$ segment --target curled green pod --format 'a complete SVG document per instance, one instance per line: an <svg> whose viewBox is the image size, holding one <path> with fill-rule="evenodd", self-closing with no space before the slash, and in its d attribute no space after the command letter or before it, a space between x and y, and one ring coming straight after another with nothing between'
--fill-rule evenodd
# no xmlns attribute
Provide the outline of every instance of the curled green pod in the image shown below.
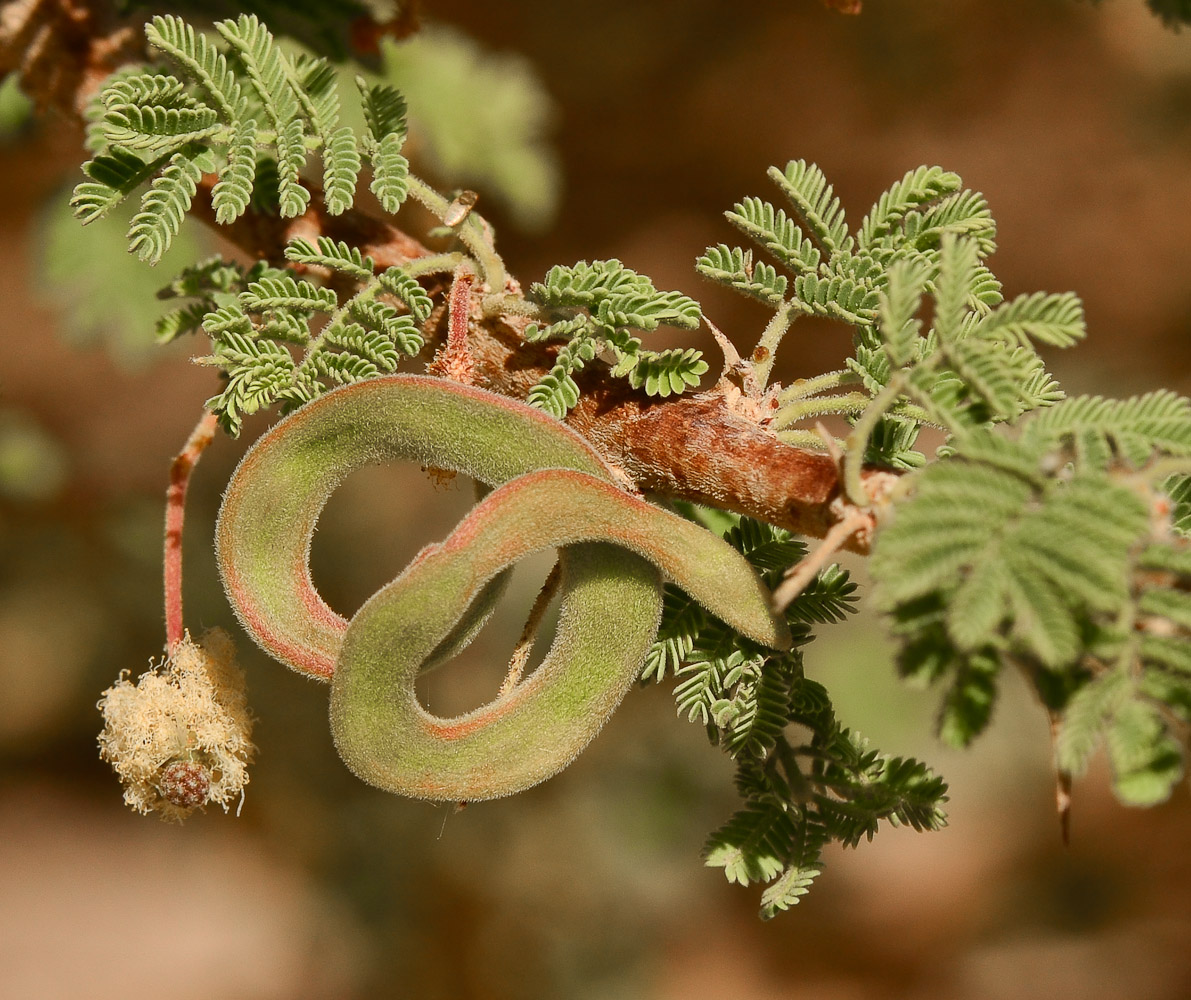
<svg viewBox="0 0 1191 1000"><path fill-rule="evenodd" d="M491 798L520 791L563 769L597 733L635 679L655 633L660 612L661 578L650 562L680 581L699 602L718 607L733 627L769 645L789 645L789 636L769 613L762 584L739 554L704 530L590 475L566 470L550 470L521 476L492 493L469 514L442 544L427 547L401 575L370 598L349 625L332 685L331 723L338 751L358 777L387 790L426 799L463 801ZM504 567L535 550L560 548L563 568L557 638L539 668L529 678L485 707L452 719L435 718L418 703L413 685L423 660L448 634L475 594ZM729 592L737 598L729 608L723 599Z"/></svg>
<svg viewBox="0 0 1191 1000"><path fill-rule="evenodd" d="M310 546L318 516L335 488L352 472L367 465L402 460L463 473L493 487L540 468L572 468L611 480L612 472L590 445L546 413L488 392L424 376L390 376L344 386L308 404L265 433L245 455L225 491L216 531L217 559L227 596L245 628L268 653L296 670L326 680L332 676L347 622L325 603L314 586L309 569Z"/></svg>
<svg viewBox="0 0 1191 1000"><path fill-rule="evenodd" d="M217 528L217 552L227 593L244 626L265 649L297 670L332 680L331 724L339 752L357 775L381 788L421 798L464 801L497 797L524 789L563 768L595 735L633 682L657 630L664 573L742 634L771 647L789 648L786 622L771 611L770 596L744 558L716 536L617 487L611 470L581 437L542 412L499 396L438 379L395 375L335 390L280 423L253 445L229 483ZM397 579L373 595L348 624L321 601L310 578L308 556L316 519L338 482L361 465L400 458L468 474L495 488L441 544L427 546ZM560 618L554 644L536 672L488 705L452 720L433 717L417 702L413 684L419 671L465 646L494 601L502 574L520 557L545 547L561 550Z"/></svg>

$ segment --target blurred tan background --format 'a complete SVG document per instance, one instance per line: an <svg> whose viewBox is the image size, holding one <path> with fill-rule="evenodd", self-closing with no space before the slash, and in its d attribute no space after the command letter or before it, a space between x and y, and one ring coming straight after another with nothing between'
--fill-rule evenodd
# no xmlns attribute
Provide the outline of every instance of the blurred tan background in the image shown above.
<svg viewBox="0 0 1191 1000"><path fill-rule="evenodd" d="M168 463L215 384L179 344L150 353L65 342L53 293L35 278L45 237L39 214L77 180L78 135L47 121L1 151L0 477L10 484L0 500L0 998L303 1000L352 997L813 1000L1065 998L1175 1000L1191 995L1191 810L1185 785L1168 805L1144 814L1115 805L1099 772L1077 785L1071 848L1059 846L1045 716L1009 678L993 731L968 754L946 752L929 735L934 696L897 685L878 621L825 630L808 654L808 673L829 685L842 718L888 751L927 758L952 782L951 826L937 835L890 831L852 852L835 851L808 899L768 925L756 920L757 891L731 887L697 858L703 839L735 806L728 764L697 728L675 718L667 689L633 694L597 741L565 774L522 796L457 812L384 796L355 781L335 758L326 724L326 691L276 666L238 636L258 722L258 761L240 819L214 812L173 828L125 811L114 779L95 754L96 698L122 668L139 672L162 647L159 572L161 505ZM1190 392L1191 34L1165 32L1140 1L869 0L861 17L842 17L809 0L478 4L440 0L428 9L492 47L528 56L556 102L555 133L565 187L553 226L535 233L499 228L511 269L528 283L553 263L612 256L700 299L718 324L750 348L765 315L696 279L691 263L706 245L733 238L719 214L744 194L768 195L765 167L802 156L823 166L856 224L883 188L920 163L940 163L986 194L1001 230L994 266L1009 294L1075 289L1087 303L1090 343L1052 362L1069 390L1126 394L1163 386ZM316 575L332 603L347 613L468 507L466 489L436 490L413 470L385 469L354 476L335 499L315 545ZM220 439L199 468L187 525L187 619L192 629L233 622L217 585L209 544L220 489L243 446ZM478 703L493 687L521 624L514 613L493 624L463 662L432 678L427 696L439 711ZM786 339L780 378L836 368L848 345L839 329L807 326ZM525 608L544 566L520 572L511 604ZM148 330L122 330L122 340L149 342Z"/></svg>

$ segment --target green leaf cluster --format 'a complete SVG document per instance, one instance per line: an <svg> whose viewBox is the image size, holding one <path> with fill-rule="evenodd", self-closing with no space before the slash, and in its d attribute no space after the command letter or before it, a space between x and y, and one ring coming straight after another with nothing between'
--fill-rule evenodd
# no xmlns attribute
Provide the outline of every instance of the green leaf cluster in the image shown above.
<svg viewBox="0 0 1191 1000"><path fill-rule="evenodd" d="M784 324L766 347L773 348L797 314L820 315L871 330L877 320L878 290L885 285L885 272L895 259L933 260L944 233L965 233L980 241L986 255L994 248L995 228L983 199L961 190L959 177L933 166L912 171L878 200L854 237L849 232L843 207L819 167L797 159L782 169L771 167L768 174L784 197L790 212L756 196L745 198L725 214L728 220L786 273L763 261L754 261L754 250L722 244L708 249L695 265L701 274L762 301L784 314Z"/></svg>
<svg viewBox="0 0 1191 1000"><path fill-rule="evenodd" d="M534 283L528 296L553 319L548 325L533 324L524 331L529 342L563 341L550 372L529 391L528 402L561 418L579 401L579 387L573 375L606 350L612 357L612 376L626 378L633 388L643 388L649 396L669 397L696 386L709 366L695 349L646 350L634 332L652 332L664 325L696 330L701 321L700 304L678 292L657 290L650 280L614 259L554 266L540 283Z"/></svg>
<svg viewBox="0 0 1191 1000"><path fill-rule="evenodd" d="M176 73L153 67L113 77L98 97L93 135L99 149L83 169L89 179L77 186L71 199L77 218L86 223L103 216L143 184L149 183L128 233L130 248L143 260L156 264L175 238L204 172L218 175L210 198L218 223L230 223L242 215L265 186L283 218L304 213L311 197L302 175L312 151L321 156L323 194L328 213L340 214L352 206L363 161L372 167L371 188L387 212L396 212L409 192L409 166L401 151L406 132L404 100L389 86L357 81L367 129L359 134L342 122L336 70L324 60L303 54L291 58L254 14L243 14L215 25L223 46L174 15L157 16L146 27L146 38Z"/></svg>
<svg viewBox="0 0 1191 1000"><path fill-rule="evenodd" d="M1059 768L1072 775L1082 774L1095 750L1103 744L1107 750L1116 796L1127 805L1148 806L1165 801L1185 772L1187 731L1191 723L1191 552L1181 535L1152 541L1136 554L1131 565L1133 592L1118 620L1097 630L1071 692L1062 707L1054 751Z"/></svg>
<svg viewBox="0 0 1191 1000"><path fill-rule="evenodd" d="M984 428L968 433L947 458L914 475L911 497L895 504L889 523L879 532L872 562L877 602L891 617L900 646L899 667L903 675L945 685L938 726L947 742L965 746L988 725L1001 673L1007 664L1020 667L1057 721L1056 754L1061 770L1080 774L1098 743L1107 744L1118 798L1130 804L1148 804L1165 799L1183 771L1182 737L1191 718L1191 552L1179 526L1186 476L1167 477L1162 470L1191 454L1191 401L1162 391L1122 401L1085 397L1069 399L1009 430Z"/></svg>
<svg viewBox="0 0 1191 1000"><path fill-rule="evenodd" d="M297 238L286 247L286 258L295 264L324 268L360 284L355 293L342 299L333 289L295 276L295 272L259 262L249 269L216 258L186 269L161 295L190 299L159 320L158 338L165 341L202 329L211 337L212 353L203 362L218 368L227 379L223 390L207 402L229 435L238 436L244 417L278 403L285 413L319 396L328 385L344 384L395 371L403 357L415 357L425 344L421 328L430 316L432 300L413 275L397 266L374 274L374 262L355 248L322 236L315 243Z"/></svg>
<svg viewBox="0 0 1191 1000"><path fill-rule="evenodd" d="M852 328L854 352L842 370L784 389L772 426L781 440L804 446L822 446L816 435L798 424L833 413L844 415L863 429L850 446L857 458L903 470L920 466L925 458L913 449L922 425L932 424L953 432L1009 419L1062 397L1034 349L1035 343L1067 347L1084 335L1082 307L1073 295L1027 295L1004 304L999 282L983 262L995 248L995 225L983 196L963 188L959 176L931 165L914 169L881 195L854 233L849 230L843 207L819 167L799 159L768 173L785 199L785 208L753 196L740 201L725 217L753 243L753 248L713 246L695 264L701 274L768 305L775 313L758 346L756 368L766 379L777 346L797 317L812 315L837 320ZM934 298L933 322L924 330L924 298ZM775 263L754 257L760 251Z"/></svg>
<svg viewBox="0 0 1191 1000"><path fill-rule="evenodd" d="M821 851L831 841L851 846L874 835L881 820L934 830L944 823L945 784L919 762L884 756L838 723L825 688L804 676L801 648L811 640L813 626L842 620L852 609L855 587L845 572L834 565L823 571L786 611L796 647L789 653L776 653L753 645L712 617L675 587L668 587L658 637L647 658L642 680L676 679L675 696L678 714L705 726L709 739L735 760L742 807L708 839L704 852L707 865L722 868L730 883L768 882L762 897L761 915L767 919L797 903L821 870ZM745 555L769 586L774 586L805 553L805 545L785 531L750 519L731 517L724 538Z"/></svg>

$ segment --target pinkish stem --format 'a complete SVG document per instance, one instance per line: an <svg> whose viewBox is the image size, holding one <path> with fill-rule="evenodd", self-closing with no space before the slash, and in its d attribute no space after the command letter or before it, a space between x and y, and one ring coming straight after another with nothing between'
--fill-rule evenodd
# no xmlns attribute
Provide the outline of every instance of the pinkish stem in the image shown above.
<svg viewBox="0 0 1191 1000"><path fill-rule="evenodd" d="M215 414L205 410L182 449L175 457L171 465L167 493L164 544L164 594L167 652L172 654L184 635L182 596L182 543L186 496L191 474L202 453L212 441L217 427Z"/></svg>
<svg viewBox="0 0 1191 1000"><path fill-rule="evenodd" d="M468 337L471 326L472 289L477 277L469 264L465 261L456 269L448 297L448 326L446 343L427 367L428 373L445 377L465 385L474 384L474 364L469 352Z"/></svg>

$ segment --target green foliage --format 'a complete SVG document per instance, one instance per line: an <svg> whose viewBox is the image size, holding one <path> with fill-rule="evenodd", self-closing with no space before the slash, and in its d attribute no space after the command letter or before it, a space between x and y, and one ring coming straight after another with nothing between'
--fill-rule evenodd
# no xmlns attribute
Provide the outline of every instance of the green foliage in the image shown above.
<svg viewBox="0 0 1191 1000"><path fill-rule="evenodd" d="M897 183L883 193L861 224L856 243L862 250L878 246L892 234L899 223L911 213L959 191L963 184L958 175L944 171L936 166L924 166L909 172Z"/></svg>
<svg viewBox="0 0 1191 1000"><path fill-rule="evenodd" d="M1061 768L1075 775L1083 772L1096 747L1106 744L1117 796L1126 804L1144 806L1164 801L1183 773L1186 727L1191 721L1191 553L1181 536L1172 533L1149 544L1133 560L1134 601L1125 604L1128 616L1113 629L1107 629L1099 644L1109 666L1089 660L1090 672L1065 705L1055 755Z"/></svg>
<svg viewBox="0 0 1191 1000"><path fill-rule="evenodd" d="M775 167L770 168L769 175L791 203L816 243L829 254L850 249L853 242L848 235L843 208L819 168L802 160L789 162L784 172Z"/></svg>
<svg viewBox="0 0 1191 1000"><path fill-rule="evenodd" d="M597 350L594 338L584 336L577 338L561 346L555 358L555 363L548 374L530 389L526 401L531 405L547 411L560 419L564 418L571 407L577 403L580 393L573 375L595 357Z"/></svg>
<svg viewBox="0 0 1191 1000"><path fill-rule="evenodd" d="M287 259L296 263L320 266L334 270L358 281L367 281L373 278L375 267L372 258L362 255L358 248L351 247L341 241L336 241L320 236L314 244L304 239L294 239L286 249L285 254Z"/></svg>
<svg viewBox="0 0 1191 1000"><path fill-rule="evenodd" d="M755 373L764 386L779 342L798 316L817 315L838 321L852 328L853 354L837 377L783 390L773 426L781 439L804 446L815 444L800 423L837 412L859 425L850 442L849 465L857 468L862 460L904 470L919 467L925 458L914 449L920 429L930 423L956 434L993 422L1007 421L1062 398L1032 345L1068 346L1084 335L1083 310L1076 296L1033 294L1003 304L999 283L982 261L995 249L995 227L982 195L962 189L961 178L938 167L917 167L882 194L853 235L848 230L843 208L819 168L800 159L768 173L786 199L793 214L755 196L741 201L725 216L777 265L754 259L754 251L722 244L709 248L695 264L700 273L769 306L776 312L761 339ZM924 330L923 299L934 297L931 326ZM853 384L860 392L837 392Z"/></svg>
<svg viewBox="0 0 1191 1000"><path fill-rule="evenodd" d="M698 385L700 376L707 371L707 363L701 360L701 352L694 349L673 349L661 352L641 351L627 353L613 348L619 360L613 370L618 374L622 371L622 365L626 365L630 384L634 388L644 388L647 395L666 397L672 394L678 395Z"/></svg>
<svg viewBox="0 0 1191 1000"><path fill-rule="evenodd" d="M1060 443L1073 451L1078 461L1085 466L1106 469L1117 460L1137 466L1144 464L1155 450L1171 455L1191 456L1191 402L1165 389L1126 400L1113 400L1095 396L1077 398L1066 401L1039 415L1027 425L1025 440L1028 446L1039 447Z"/></svg>
<svg viewBox="0 0 1191 1000"><path fill-rule="evenodd" d="M208 151L198 146L188 146L172 155L165 167L153 181L141 202L140 211L133 217L128 233L130 251L137 253L140 259L156 263L160 260L179 231L203 173L214 168L214 162Z"/></svg>
<svg viewBox="0 0 1191 1000"><path fill-rule="evenodd" d="M369 128L361 137L341 122L337 75L323 59L288 55L254 14L216 23L223 47L179 18L158 15L146 27L146 39L176 69L177 77L155 70L117 75L98 96L98 153L83 169L90 179L77 186L71 201L84 224L104 215L146 181L152 179L129 232L130 248L143 260L156 264L177 234L203 173L218 174L212 198L218 222L231 223L241 216L266 184L282 217L300 216L311 198L301 176L311 150L322 155L324 200L329 214L340 214L352 206L363 155L372 164L372 189L388 212L396 212L408 193L408 165L400 150L405 136L404 105L399 95L386 85L360 83L360 96Z"/></svg>
<svg viewBox="0 0 1191 1000"><path fill-rule="evenodd" d="M785 267L796 275L812 272L816 269L821 258L820 252L811 239L804 237L800 226L783 211L757 197L749 197L736 205L733 211L725 213L727 219Z"/></svg>
<svg viewBox="0 0 1191 1000"><path fill-rule="evenodd" d="M407 132L405 100L397 91L382 84L369 88L362 77L357 77L357 85L363 98L362 108L367 128L365 146L372 160L374 175L371 188L387 211L396 212L408 192L409 171L407 161L399 154Z"/></svg>
<svg viewBox="0 0 1191 1000"><path fill-rule="evenodd" d="M677 292L659 292L648 278L625 267L618 259L553 267L542 282L533 284L529 294L554 320L546 326L534 324L526 329L525 338L532 342L563 340L550 373L530 390L528 402L561 418L577 403L581 391L572 376L603 351L609 350L616 358L610 374L628 379L633 388L644 388L648 395L666 397L696 386L708 367L697 349L674 349L658 352L643 349L641 340L632 331L651 332L663 325L695 330L702 319L699 303Z"/></svg>
<svg viewBox="0 0 1191 1000"><path fill-rule="evenodd" d="M902 673L946 684L939 720L940 734L951 744L966 745L987 726L1004 666L1019 664L1059 723L1055 751L1061 770L1081 774L1096 745L1107 744L1117 797L1133 805L1164 800L1183 771L1180 729L1191 717L1191 600L1187 595L1191 557L1177 527L1182 477L1153 477L1152 463L1191 452L1191 403L1169 392L1158 392L1123 401L1080 396L1038 413L1015 429L983 429L967 434L949 456L914 476L911 497L896 504L888 523L879 533L872 563L877 602L892 618Z"/></svg>
<svg viewBox="0 0 1191 1000"><path fill-rule="evenodd" d="M400 300L418 323L425 322L429 318L433 305L431 298L420 285L417 278L400 268L391 267L377 275L377 280L383 290Z"/></svg>
<svg viewBox="0 0 1191 1000"><path fill-rule="evenodd" d="M956 458L933 466L918 476L914 502L903 506L882 537L872 565L881 582L882 604L892 608L949 588L945 624L950 640L961 653L972 653L1003 638L1001 624L1010 616L1016 624L1006 635L1015 650L1053 668L1069 667L1078 655L1080 614L1112 611L1125 599L1129 550L1148 525L1146 509L1134 493L1094 471L1081 471L1069 480L1033 482L1003 468L964 461L962 450Z"/></svg>
<svg viewBox="0 0 1191 1000"><path fill-rule="evenodd" d="M697 260L696 269L700 274L725 284L770 306L777 306L783 302L787 286L787 277L778 274L773 267L763 262L754 263L752 253L737 247L733 249L721 244L707 249L704 255Z"/></svg>
<svg viewBox="0 0 1191 1000"><path fill-rule="evenodd" d="M852 609L855 588L845 571L833 566L823 571L786 610L796 649L784 654L758 648L709 615L673 585L667 588L660 628L643 670L643 682L674 675L677 713L706 727L709 739L737 762L736 784L745 802L739 811L708 839L703 853L708 866L722 867L729 882L770 882L762 897L762 917L769 918L799 901L821 869L820 851L833 840L850 847L872 837L881 819L926 830L942 826L946 786L918 762L883 756L837 722L825 688L804 676L800 648L811 640L813 626L842 620ZM746 557L770 587L806 554L805 545L785 531L747 518L730 517L724 537Z"/></svg>
<svg viewBox="0 0 1191 1000"><path fill-rule="evenodd" d="M222 391L207 402L228 434L238 436L244 417L277 403L285 413L315 398L329 385L348 383L395 371L403 357L415 357L424 345L422 327L431 312L431 300L416 278L397 267L373 274L374 261L347 245L321 236L315 243L296 238L285 248L288 261L318 266L361 284L356 292L341 299L334 290L260 262L248 269L216 258L186 269L161 294L191 299L168 313L158 322L158 339L165 341L202 329L211 337L212 353L203 362L219 369L228 379ZM311 327L315 316L326 317L319 327ZM291 353L290 344L300 347L300 358Z"/></svg>

